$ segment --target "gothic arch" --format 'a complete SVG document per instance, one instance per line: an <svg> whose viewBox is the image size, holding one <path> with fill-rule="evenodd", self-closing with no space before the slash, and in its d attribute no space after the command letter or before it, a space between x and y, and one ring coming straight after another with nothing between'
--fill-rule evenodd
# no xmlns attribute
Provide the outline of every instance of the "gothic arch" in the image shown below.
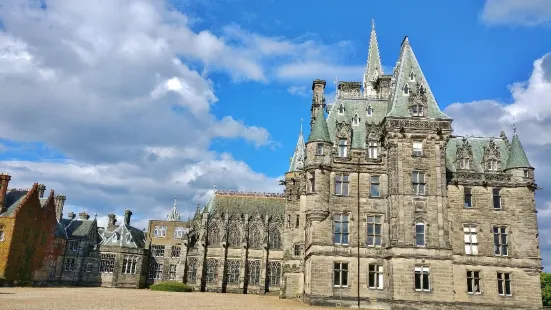
<svg viewBox="0 0 551 310"><path fill-rule="evenodd" d="M241 241L241 230L237 222L238 221L231 221L228 226L227 235L227 245L230 247L236 247L240 245Z"/></svg>

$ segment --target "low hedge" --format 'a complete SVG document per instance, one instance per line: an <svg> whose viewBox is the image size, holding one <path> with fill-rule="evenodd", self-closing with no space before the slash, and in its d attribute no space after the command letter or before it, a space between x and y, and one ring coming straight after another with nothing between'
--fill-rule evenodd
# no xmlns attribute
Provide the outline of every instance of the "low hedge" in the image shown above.
<svg viewBox="0 0 551 310"><path fill-rule="evenodd" d="M167 282L162 282L151 285L150 290L159 291L180 292L191 292L193 291L193 287L191 287L183 283L175 281L165 281Z"/></svg>

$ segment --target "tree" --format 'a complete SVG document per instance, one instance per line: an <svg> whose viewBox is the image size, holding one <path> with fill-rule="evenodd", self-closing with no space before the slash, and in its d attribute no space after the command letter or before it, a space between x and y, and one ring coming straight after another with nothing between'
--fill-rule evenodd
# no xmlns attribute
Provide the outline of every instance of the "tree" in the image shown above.
<svg viewBox="0 0 551 310"><path fill-rule="evenodd" d="M551 306L551 274L549 273L541 272L541 286L542 292L543 306Z"/></svg>

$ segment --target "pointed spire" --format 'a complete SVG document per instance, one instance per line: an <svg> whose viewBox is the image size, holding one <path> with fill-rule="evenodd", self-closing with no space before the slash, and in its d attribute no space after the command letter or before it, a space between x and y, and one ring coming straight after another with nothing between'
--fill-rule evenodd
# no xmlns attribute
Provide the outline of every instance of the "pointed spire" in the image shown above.
<svg viewBox="0 0 551 310"><path fill-rule="evenodd" d="M375 22L372 18L372 26L369 45L367 62L364 71L363 84L364 92L371 93L375 91L372 86L370 82L374 80L378 76L384 74L380 56L376 32L375 27Z"/></svg>
<svg viewBox="0 0 551 310"><path fill-rule="evenodd" d="M312 126L308 142L312 142L316 141L323 142L331 142L328 127L325 118L323 110L319 109L317 113L316 117Z"/></svg>
<svg viewBox="0 0 551 310"><path fill-rule="evenodd" d="M532 168L530 164L526 154L522 146L519 138L516 132L516 127L515 132L513 136L510 148L509 155L507 162L506 169L519 168Z"/></svg>
<svg viewBox="0 0 551 310"><path fill-rule="evenodd" d="M173 206L171 210L168 214L167 217L167 221L180 221L180 217L181 218L176 206L177 199L175 197Z"/></svg>
<svg viewBox="0 0 551 310"><path fill-rule="evenodd" d="M302 119L301 117L300 131L299 136L294 152L293 156L291 160L289 171L290 172L301 170L302 170L304 163L304 154L305 146L303 136Z"/></svg>

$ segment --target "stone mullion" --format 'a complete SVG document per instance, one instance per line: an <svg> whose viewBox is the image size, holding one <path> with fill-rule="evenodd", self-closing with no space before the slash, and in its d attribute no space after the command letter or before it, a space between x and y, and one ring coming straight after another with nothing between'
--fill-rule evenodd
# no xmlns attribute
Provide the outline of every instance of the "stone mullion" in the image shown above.
<svg viewBox="0 0 551 310"><path fill-rule="evenodd" d="M241 261L239 281L239 285L240 289L244 290L245 288L245 281L247 265L248 249L248 236L249 222L249 218L248 213L244 215L243 233L242 242Z"/></svg>
<svg viewBox="0 0 551 310"><path fill-rule="evenodd" d="M223 229L224 233L223 235L221 244L222 244L223 251L221 251L221 256L219 261L218 270L218 285L216 285L220 288L221 292L224 288L224 284L226 268L226 261L228 249L227 243L228 231L229 218L228 213L224 214L224 222Z"/></svg>
<svg viewBox="0 0 551 310"><path fill-rule="evenodd" d="M260 263L260 281L259 279L260 288L259 292L265 294L266 292L266 285L267 269L269 254L268 244L269 224L269 217L266 215L265 217L263 243L263 252L262 259Z"/></svg>

